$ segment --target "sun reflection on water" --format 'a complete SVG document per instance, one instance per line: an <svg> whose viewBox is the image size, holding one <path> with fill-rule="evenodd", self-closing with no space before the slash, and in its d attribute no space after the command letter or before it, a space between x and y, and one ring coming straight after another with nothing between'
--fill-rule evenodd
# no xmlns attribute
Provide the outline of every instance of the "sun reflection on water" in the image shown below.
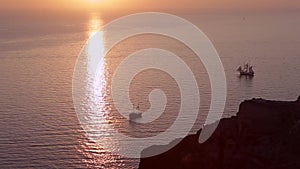
<svg viewBox="0 0 300 169"><path fill-rule="evenodd" d="M87 88L88 96L90 96L89 100L87 103L90 110L87 114L89 114L89 123L93 124L90 129L92 133L96 132L98 134L103 135L107 135L111 128L110 124L109 126L106 115L109 113L106 109L106 102L105 98L107 95L106 91L107 85L105 74L106 70L105 53L104 40L105 42L103 31L100 29L102 25L102 21L99 15L93 13L90 18L89 23L89 42L87 46L87 51L86 55L87 59L87 73L88 81ZM99 138L93 134L89 133L89 138L93 140L93 138Z"/></svg>
<svg viewBox="0 0 300 169"><path fill-rule="evenodd" d="M99 15L95 13L92 13L89 20L88 27L88 36L89 38L93 36L93 35L98 32L103 25L103 23Z"/></svg>
<svg viewBox="0 0 300 169"><path fill-rule="evenodd" d="M114 153L119 151L120 142L115 137L118 129L123 127L118 117L114 116L115 111L113 108L110 93L110 82L111 74L110 72L112 63L110 59L105 57L105 45L111 39L105 39L110 37L106 37L105 32L101 29L103 25L100 15L93 13L87 23L86 30L87 28L86 38L89 39L81 53L78 62L80 62L80 67L76 73L78 73L78 78L74 84L74 89L81 89L74 91L75 94L79 93L75 98L80 105L77 109L79 110L77 113L82 129L85 129L79 131L81 137L78 141L78 147L77 151L84 156L83 163L87 165L88 168L128 168L126 169L137 168L138 163L138 159L130 159L119 156Z"/></svg>
<svg viewBox="0 0 300 169"><path fill-rule="evenodd" d="M104 168L124 168L125 163L121 157L114 155L110 152L106 152L114 147L115 143L112 139L111 133L115 131L110 124L111 120L108 120L108 115L110 111L107 101L106 102L108 84L107 83L106 70L105 49L104 43L105 43L104 33L101 29L103 22L98 14L92 13L87 25L88 32L87 34L89 41L81 55L86 59L80 60L86 64L84 64L83 75L86 79L82 82L85 89L85 98L82 98L82 103L84 108L85 120L88 123L83 123L82 126L86 132L84 134L81 130L82 135L82 139L79 140L79 146L77 150L86 157L83 162L89 167Z"/></svg>

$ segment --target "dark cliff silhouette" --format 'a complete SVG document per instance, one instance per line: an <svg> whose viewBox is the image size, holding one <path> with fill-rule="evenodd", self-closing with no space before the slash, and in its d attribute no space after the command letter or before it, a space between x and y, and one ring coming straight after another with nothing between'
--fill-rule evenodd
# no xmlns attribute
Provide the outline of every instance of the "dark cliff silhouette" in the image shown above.
<svg viewBox="0 0 300 169"><path fill-rule="evenodd" d="M260 99L247 100L240 104L239 111L236 116L221 120L217 129L207 142L200 144L198 142L198 138L201 130L196 134L185 137L180 143L170 150L163 154L153 157L141 159L139 169L296 169L300 168L300 97L295 101L271 101ZM155 148L163 148L163 146L155 146L148 149Z"/></svg>

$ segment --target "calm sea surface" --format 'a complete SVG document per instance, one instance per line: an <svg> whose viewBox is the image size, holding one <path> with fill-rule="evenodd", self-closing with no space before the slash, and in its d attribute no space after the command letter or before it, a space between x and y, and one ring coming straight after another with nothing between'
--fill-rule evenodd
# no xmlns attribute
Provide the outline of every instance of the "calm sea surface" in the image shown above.
<svg viewBox="0 0 300 169"><path fill-rule="evenodd" d="M10 13L6 13L0 16L0 144L0 168L136 168L138 164L138 159L130 159L114 155L109 152L101 145L95 143L89 139L80 124L73 106L72 93L72 78L76 60L87 39L96 32L95 31L110 20L96 13L81 15L65 15L61 16L51 15L17 15ZM224 66L228 85L226 106L224 116L227 117L235 114L241 101L255 97L261 97L269 99L292 100L296 99L300 93L300 13L262 13L260 14L209 14L179 15L198 26L212 41L220 56ZM198 75L199 90L201 94L201 105L200 114L191 133L195 132L202 126L210 100L210 86L207 74L203 66L192 58L186 59L194 54L188 48L172 39L155 35L146 35L138 37L133 37L118 45L107 56L103 64L103 74L101 96L102 105L101 113L106 114L107 123L112 124L112 128L129 135L139 137L139 133L150 136L168 127L176 117L176 111L179 107L179 96L178 89L169 76L156 70L145 71L132 82L132 104L140 104L140 108L143 112L149 108L148 95L151 90L157 88L164 90L169 99L166 108L166 114L160 123L139 129L129 124L117 115L113 105L110 91L112 74L120 62L129 54L137 50L152 47L164 48L177 54L188 61L190 66ZM245 62L250 62L254 67L256 74L254 78L239 77L236 72L236 68ZM103 41L108 41L112 37L107 37L103 32ZM121 28L125 30L131 28Z"/></svg>

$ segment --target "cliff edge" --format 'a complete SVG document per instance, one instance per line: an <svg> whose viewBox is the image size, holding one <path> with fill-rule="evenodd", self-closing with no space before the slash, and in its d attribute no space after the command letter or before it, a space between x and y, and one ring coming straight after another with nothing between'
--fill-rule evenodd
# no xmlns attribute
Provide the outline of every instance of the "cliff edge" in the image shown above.
<svg viewBox="0 0 300 169"><path fill-rule="evenodd" d="M198 144L198 138L201 130L196 134L185 137L180 143L170 150L160 155L148 158L141 158L139 169L296 169L300 168L300 97L295 101L270 101L262 99L254 99L245 101L240 104L239 111L236 116L221 120L218 127L212 136L203 144ZM148 149L155 148L159 148L159 146L155 146Z"/></svg>

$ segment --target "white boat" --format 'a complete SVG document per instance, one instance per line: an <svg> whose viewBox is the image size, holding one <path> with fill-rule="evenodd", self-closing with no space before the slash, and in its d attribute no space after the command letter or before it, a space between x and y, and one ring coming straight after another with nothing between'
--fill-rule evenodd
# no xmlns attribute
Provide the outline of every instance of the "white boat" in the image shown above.
<svg viewBox="0 0 300 169"><path fill-rule="evenodd" d="M134 120L142 117L142 113L138 112L136 113L134 112L129 114L129 118L130 120Z"/></svg>
<svg viewBox="0 0 300 169"><path fill-rule="evenodd" d="M136 120L137 119L142 118L142 113L140 112L133 112L129 114L129 120L132 121ZM139 110L139 104L136 108L136 110L140 111ZM134 111L134 106L133 109Z"/></svg>

